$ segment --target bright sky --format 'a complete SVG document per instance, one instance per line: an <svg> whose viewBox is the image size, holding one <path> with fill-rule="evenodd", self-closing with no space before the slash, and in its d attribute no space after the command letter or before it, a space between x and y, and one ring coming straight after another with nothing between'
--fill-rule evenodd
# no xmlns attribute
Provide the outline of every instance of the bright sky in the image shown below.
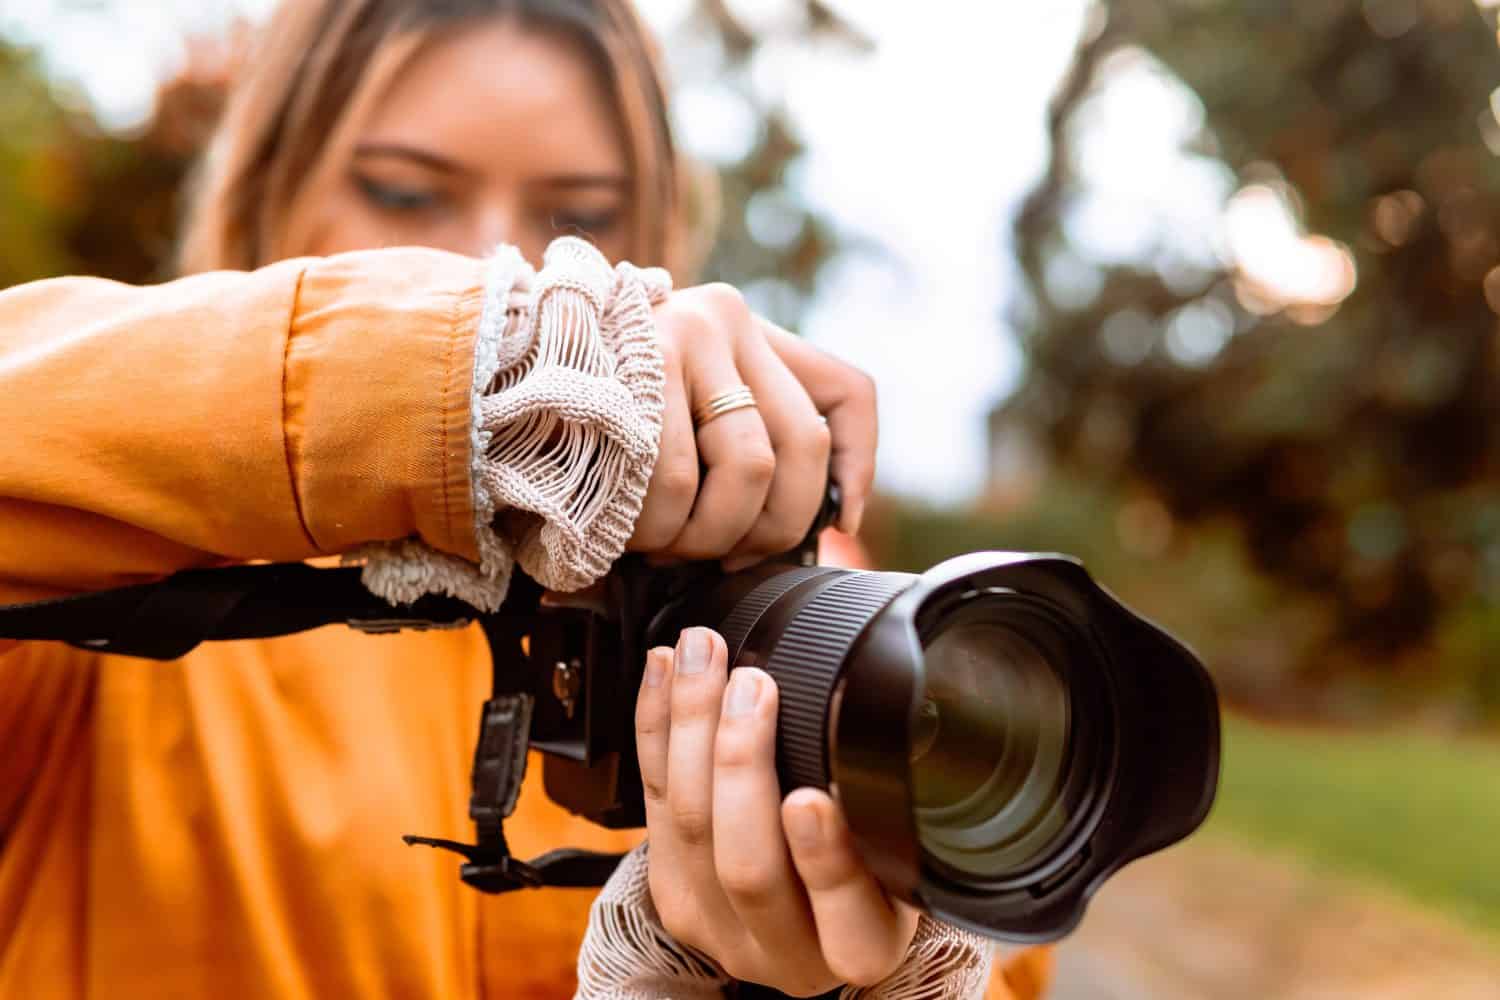
<svg viewBox="0 0 1500 1000"><path fill-rule="evenodd" d="M1072 52L1081 24L1084 0L976 2L932 0L923 3L847 0L839 5L877 40L877 50L865 60L846 65L807 59L789 71L791 104L812 152L806 181L809 197L846 228L889 249L889 263L861 256L834 270L815 303L804 330L812 340L861 366L876 378L881 398L880 484L886 489L943 501L959 500L981 486L986 466L985 414L1019 377L1019 351L1001 316L1015 280L1007 248L1009 219L1045 164L1045 105Z"/></svg>
<svg viewBox="0 0 1500 1000"><path fill-rule="evenodd" d="M884 254L851 254L829 269L803 330L812 340L872 373L880 389L882 430L879 479L884 490L945 502L960 501L980 487L986 465L984 415L1019 377L1020 354L1001 314L1016 280L1006 247L1010 217L1045 163L1045 105L1078 39L1089 0L830 0L877 42L874 54L853 60L829 52L779 51L756 69L757 82L783 94L810 148L800 183L807 197L850 236L884 247ZM150 4L69 3L65 0L0 0L0 30L41 41L57 73L76 80L110 120L125 124L145 114L156 75L178 57L183 34L210 32L236 10L259 15L273 0L157 0ZM1104 115L1088 154L1108 183L1104 201L1084 210L1074 228L1109 259L1111 242L1138 240L1151 226L1162 191L1187 190L1164 208L1177 232L1185 222L1209 233L1230 188L1223 171L1182 160L1175 151L1193 124L1195 98L1146 72L1126 115ZM709 93L682 94L679 125L688 148L709 154L730 140ZM688 0L640 0L647 17L666 37L689 6ZM774 20L784 0L731 0L731 7L750 20ZM1085 283L1091 264L1079 264Z"/></svg>

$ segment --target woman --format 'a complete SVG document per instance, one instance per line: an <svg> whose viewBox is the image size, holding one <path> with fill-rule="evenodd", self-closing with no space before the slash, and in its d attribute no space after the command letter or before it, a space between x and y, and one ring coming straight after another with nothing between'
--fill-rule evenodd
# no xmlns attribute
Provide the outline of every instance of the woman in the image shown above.
<svg viewBox="0 0 1500 1000"><path fill-rule="evenodd" d="M634 494L615 477L634 550L741 563L784 547L806 521L831 444L835 471L858 499L868 487L872 421L862 378L755 320L723 289L690 290L663 300L658 279L624 269L610 278L579 246L566 244L539 277L501 252L485 272L466 258L406 251L335 255L368 247L425 246L478 257L507 242L537 264L554 235L583 232L612 260L682 264L679 171L645 35L624 3L347 2L285 4L236 95L206 169L184 247L187 270L240 269L145 291L73 281L4 293L0 338L0 414L26 427L0 459L0 600L19 601L157 576L193 564L359 551L373 587L442 586L481 602L496 596L513 557L538 577L576 586L595 576L609 541L588 537L577 492L526 505L510 457L488 446L516 428L474 421L468 389L487 323L503 351L529 307L564 331L587 318L607 342L609 322L574 285L654 297L665 392L654 425L649 404L620 420L660 429L658 454ZM397 846L403 831L464 834L468 743L488 672L482 641L469 632L376 638L329 630L199 651L168 667L33 645L0 650L0 836L0 993L294 996L559 995L577 952L587 901L561 890L487 899L460 886L446 858ZM787 855L765 753L776 696L768 677L727 693L721 641L701 634L654 658L642 696L643 760L662 759L649 862L635 854L591 931L585 989L620 991L619 968L648 971L677 937L739 975L802 991L883 979L896 966L930 986L974 971L905 954L909 941L971 945L888 907L852 855L827 796L799 791L781 810L788 829L809 813L824 837ZM626 845L548 807L532 788L513 823L518 854L561 844ZM723 857L691 817L772 817L742 853ZM695 426L690 410L743 380L761 403ZM738 786L714 767L714 742L728 732L754 751ZM623 920L655 922L656 950L596 933ZM712 967L705 978L628 985L674 996L717 986ZM731 865L766 877L754 888L723 877ZM555 435L572 433L552 410L537 419ZM171 393L170 405L146 413L141 402ZM527 294L555 290L550 313Z"/></svg>

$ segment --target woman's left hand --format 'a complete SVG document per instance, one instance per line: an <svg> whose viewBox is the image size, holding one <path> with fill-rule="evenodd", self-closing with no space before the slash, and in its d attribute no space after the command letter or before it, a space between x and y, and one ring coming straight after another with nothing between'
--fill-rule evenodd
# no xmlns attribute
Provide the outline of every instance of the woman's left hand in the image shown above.
<svg viewBox="0 0 1500 1000"><path fill-rule="evenodd" d="M776 687L770 675L751 667L737 668L729 682L725 641L710 629L684 630L675 650L664 646L650 651L636 710L637 745L645 794L649 845L649 881L652 898L665 929L678 941L708 954L733 978L766 985L795 996L813 996L842 984L871 985L889 976L900 964L917 928L918 912L890 899L859 858L840 810L827 793L811 788L796 789L782 800L775 767Z"/></svg>

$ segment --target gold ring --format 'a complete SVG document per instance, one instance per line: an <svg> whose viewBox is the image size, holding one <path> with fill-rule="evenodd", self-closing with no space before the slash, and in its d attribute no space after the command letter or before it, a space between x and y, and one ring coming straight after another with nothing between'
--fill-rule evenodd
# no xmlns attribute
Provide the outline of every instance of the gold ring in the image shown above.
<svg viewBox="0 0 1500 1000"><path fill-rule="evenodd" d="M752 393L748 386L740 385L715 396L704 403L693 412L692 419L695 429L700 429L709 422L725 414L739 409L756 407L756 402Z"/></svg>

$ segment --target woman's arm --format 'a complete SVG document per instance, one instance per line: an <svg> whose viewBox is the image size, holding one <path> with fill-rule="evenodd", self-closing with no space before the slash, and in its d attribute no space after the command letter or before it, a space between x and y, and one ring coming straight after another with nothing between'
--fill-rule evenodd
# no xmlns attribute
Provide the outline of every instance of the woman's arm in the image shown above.
<svg viewBox="0 0 1500 1000"><path fill-rule="evenodd" d="M626 546L669 557L753 559L785 549L802 537L821 500L830 454L843 482L851 527L873 475L875 408L868 378L766 326L731 288L705 287L670 296L666 273L611 266L588 244L567 237L554 243L538 275L507 247L487 263L432 250L390 249L291 261L248 273L213 273L143 289L82 277L39 282L0 294L0 602L31 600L155 579L184 568L248 559L288 560L358 549L390 572L365 576L387 598L410 599L412 586L453 590L453 576L476 564L484 578L459 595L488 607L498 602L511 556L546 586L573 589L599 577ZM694 427L693 410L744 382L760 404Z"/></svg>
<svg viewBox="0 0 1500 1000"><path fill-rule="evenodd" d="M471 559L476 555L469 494L469 394L484 278L484 263L434 250L386 250L321 259L292 260L251 273L211 273L144 289L89 278L62 278L0 292L0 531L0 602L31 600L155 579L183 568L256 558L288 560L347 550L361 543L416 535L438 550Z"/></svg>
<svg viewBox="0 0 1500 1000"><path fill-rule="evenodd" d="M183 568L247 558L297 559L366 541L415 534L459 556L474 552L468 521L468 448L445 448L445 439L468 434L468 389L485 272L483 262L433 252L404 250L287 262L252 273L209 274L144 289L80 277L19 286L0 293L0 603L35 600L157 578ZM0 641L0 840L41 773L86 715L97 656L59 643Z"/></svg>

